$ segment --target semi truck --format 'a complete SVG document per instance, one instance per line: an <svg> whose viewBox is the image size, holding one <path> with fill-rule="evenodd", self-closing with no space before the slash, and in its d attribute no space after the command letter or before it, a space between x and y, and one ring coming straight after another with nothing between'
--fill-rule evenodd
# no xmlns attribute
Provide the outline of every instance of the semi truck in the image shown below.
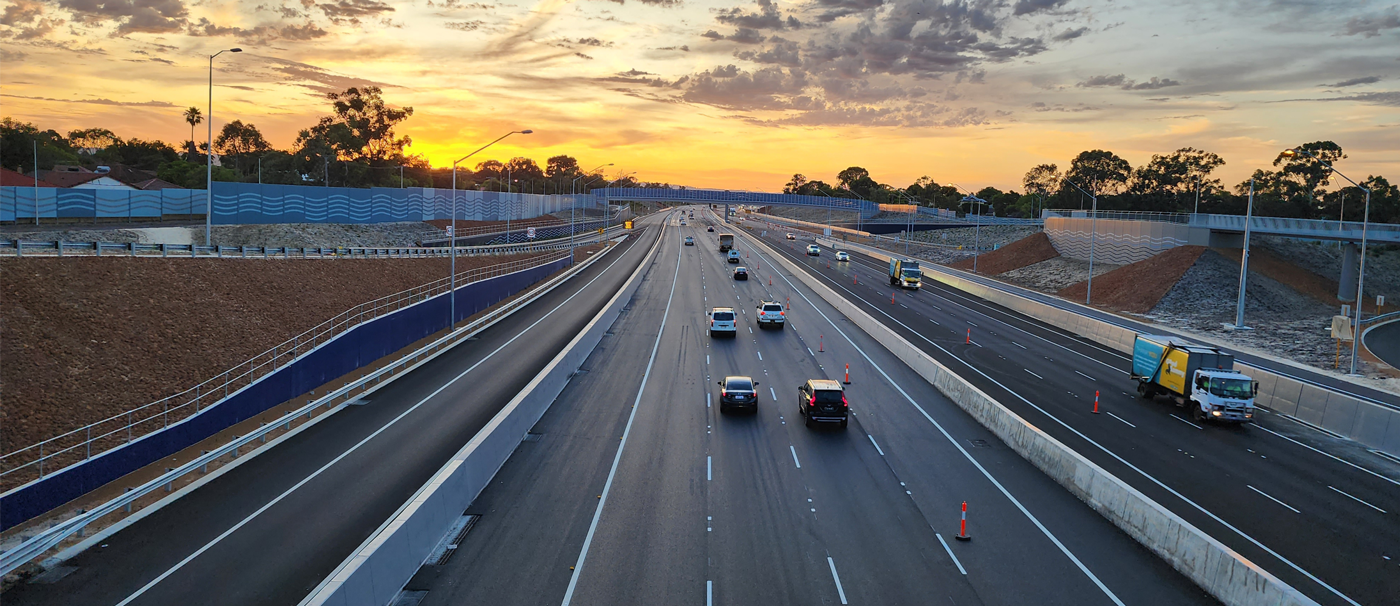
<svg viewBox="0 0 1400 606"><path fill-rule="evenodd" d="M719 240L719 251L723 253L727 252L733 248L734 234L721 233L718 238Z"/></svg>
<svg viewBox="0 0 1400 606"><path fill-rule="evenodd" d="M1234 370L1234 356L1214 347L1195 344L1176 337L1139 334L1135 338L1131 377L1138 382L1138 394L1146 400L1160 395L1168 397L1180 407L1187 407L1196 421L1206 419L1239 423L1254 422L1254 397L1258 391L1258 382Z"/></svg>
<svg viewBox="0 0 1400 606"><path fill-rule="evenodd" d="M888 276L890 285L904 288L915 289L920 288L922 274L918 262L911 259L897 259L891 258L889 267Z"/></svg>

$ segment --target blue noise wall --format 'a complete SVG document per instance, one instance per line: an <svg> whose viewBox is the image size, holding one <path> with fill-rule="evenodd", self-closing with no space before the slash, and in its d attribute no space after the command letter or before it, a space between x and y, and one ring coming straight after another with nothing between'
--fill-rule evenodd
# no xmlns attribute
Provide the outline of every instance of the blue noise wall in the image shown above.
<svg viewBox="0 0 1400 606"><path fill-rule="evenodd" d="M311 352L268 375L226 399L168 427L16 489L0 497L0 530L7 529L51 510L123 476L172 455L234 425L362 367L448 327L449 300L441 295L354 327ZM546 265L481 281L458 288L455 293L458 321L478 313L569 265L572 260L567 258Z"/></svg>

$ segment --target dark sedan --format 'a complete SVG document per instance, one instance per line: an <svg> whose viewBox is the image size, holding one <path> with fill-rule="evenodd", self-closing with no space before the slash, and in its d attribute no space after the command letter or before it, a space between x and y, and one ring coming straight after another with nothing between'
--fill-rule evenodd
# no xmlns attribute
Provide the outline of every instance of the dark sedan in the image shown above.
<svg viewBox="0 0 1400 606"><path fill-rule="evenodd" d="M733 407L751 409L754 413L758 413L758 394L756 390L759 383L746 376L727 376L724 380L717 382L721 387L720 410L722 414Z"/></svg>
<svg viewBox="0 0 1400 606"><path fill-rule="evenodd" d="M733 278L736 280L748 280L748 272L746 267L741 266L735 268L733 272Z"/></svg>

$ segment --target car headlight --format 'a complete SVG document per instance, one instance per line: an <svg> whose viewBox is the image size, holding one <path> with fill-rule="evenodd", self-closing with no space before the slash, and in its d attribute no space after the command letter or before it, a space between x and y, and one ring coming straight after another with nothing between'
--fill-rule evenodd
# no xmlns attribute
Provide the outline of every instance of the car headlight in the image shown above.
<svg viewBox="0 0 1400 606"><path fill-rule="evenodd" d="M1219 410L1212 410L1212 415L1217 417L1222 416L1222 412Z"/></svg>

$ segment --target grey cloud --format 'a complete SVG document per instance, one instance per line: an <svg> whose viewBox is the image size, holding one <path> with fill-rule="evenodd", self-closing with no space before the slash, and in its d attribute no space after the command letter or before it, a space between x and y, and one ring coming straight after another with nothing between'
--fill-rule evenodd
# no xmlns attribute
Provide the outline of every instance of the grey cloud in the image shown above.
<svg viewBox="0 0 1400 606"><path fill-rule="evenodd" d="M685 101L727 109L753 110L758 109L786 109L791 107L791 98L799 95L808 86L804 75L773 67L762 68L751 73L739 70L733 64L698 75L692 79L681 98Z"/></svg>
<svg viewBox="0 0 1400 606"><path fill-rule="evenodd" d="M1124 74L1118 74L1116 75L1104 75L1094 76L1087 79L1076 84L1077 87L1085 88L1094 87L1114 87L1123 86L1125 82L1129 82Z"/></svg>
<svg viewBox="0 0 1400 606"><path fill-rule="evenodd" d="M750 50L735 52L737 58L763 64L774 64L789 67L800 67L802 63L800 48L798 43L773 36L768 41L774 45L757 51Z"/></svg>
<svg viewBox="0 0 1400 606"><path fill-rule="evenodd" d="M1018 0L1014 6L1013 13L1018 16L1022 15L1031 14L1056 8L1068 0Z"/></svg>
<svg viewBox="0 0 1400 606"><path fill-rule="evenodd" d="M648 72L638 70L634 68L626 72L622 72L618 73L619 76L626 77L636 77L650 75L655 75L655 74Z"/></svg>
<svg viewBox="0 0 1400 606"><path fill-rule="evenodd" d="M741 28L777 30L790 29L798 29L802 27L802 23L792 16L784 18L772 0L756 0L760 10L750 13L739 7L725 9L715 9L717 22Z"/></svg>
<svg viewBox="0 0 1400 606"><path fill-rule="evenodd" d="M655 50L670 51L675 51L690 52L688 45L683 45L679 46L664 47L658 48Z"/></svg>
<svg viewBox="0 0 1400 606"><path fill-rule="evenodd" d="M861 13L883 6L885 0L816 0L814 5L824 11L817 16L819 22L830 22L845 16Z"/></svg>
<svg viewBox="0 0 1400 606"><path fill-rule="evenodd" d="M484 21L478 20L474 20L470 21L451 21L444 24L446 28L460 31L474 31L479 29L484 23Z"/></svg>
<svg viewBox="0 0 1400 606"><path fill-rule="evenodd" d="M13 27L32 22L43 14L44 10L43 6L40 2L33 0L15 0L5 8L2 15L0 13L0 24Z"/></svg>
<svg viewBox="0 0 1400 606"><path fill-rule="evenodd" d="M709 30L705 32L700 36L713 40L719 40L724 38L723 35L714 30Z"/></svg>
<svg viewBox="0 0 1400 606"><path fill-rule="evenodd" d="M1350 96L1318 99L1298 99L1300 100L1323 101L1352 101L1376 105L1381 105L1393 107L1400 107L1400 91L1387 91L1385 92L1364 93Z"/></svg>
<svg viewBox="0 0 1400 606"><path fill-rule="evenodd" d="M1166 78L1153 77L1148 81L1135 84L1127 84L1122 87L1126 90L1155 90L1167 87L1176 86L1180 85L1180 82Z"/></svg>
<svg viewBox="0 0 1400 606"><path fill-rule="evenodd" d="M576 52L572 54L583 59L588 60L593 60L593 57L590 56L583 53L577 52Z"/></svg>
<svg viewBox="0 0 1400 606"><path fill-rule="evenodd" d="M1344 31L1345 35L1361 35L1368 38L1378 36L1384 30L1400 28L1400 8L1393 6L1381 14L1351 18L1347 23Z"/></svg>
<svg viewBox="0 0 1400 606"><path fill-rule="evenodd" d="M264 58L272 64L271 70L284 76L288 80L308 88L318 93L337 93L352 87L377 86L382 88L394 86L389 84L337 74L313 65L292 61Z"/></svg>
<svg viewBox="0 0 1400 606"><path fill-rule="evenodd" d="M1052 39L1056 41L1066 41L1078 38L1089 31L1089 27L1081 27L1069 29L1059 34L1055 35Z"/></svg>
<svg viewBox="0 0 1400 606"><path fill-rule="evenodd" d="M1344 80L1333 84L1321 84L1318 86L1333 88L1340 88L1359 85L1372 84L1380 81L1382 79L1377 76L1367 76Z"/></svg>
<svg viewBox="0 0 1400 606"><path fill-rule="evenodd" d="M118 21L117 33L121 35L140 32L149 33L168 33L178 31L184 28L188 11L181 0L59 0L59 6L72 12L76 20L83 23L96 24L111 21Z"/></svg>
<svg viewBox="0 0 1400 606"><path fill-rule="evenodd" d="M595 37L589 37L587 38L582 38L577 40L576 43L582 45L598 47L608 46L612 46L612 42L605 43Z"/></svg>
<svg viewBox="0 0 1400 606"><path fill-rule="evenodd" d="M1153 77L1146 81L1140 83L1127 78L1123 73L1114 75L1098 75L1077 83L1076 87L1084 88L1107 87L1116 87L1125 90L1153 90L1180 85L1180 82L1167 78Z"/></svg>
<svg viewBox="0 0 1400 606"><path fill-rule="evenodd" d="M130 102L117 101L105 98L85 99L61 99L31 96L26 96L10 94L0 94L0 96L12 98L66 103L89 104L109 106L136 107L177 107L173 103L162 101Z"/></svg>
<svg viewBox="0 0 1400 606"><path fill-rule="evenodd" d="M357 25L361 23L361 18L375 18L387 13L395 12L395 8L377 0L337 0L332 3L324 3L316 5L333 23Z"/></svg>
<svg viewBox="0 0 1400 606"><path fill-rule="evenodd" d="M22 60L28 55L21 51L11 50L1 47L0 48L0 61L11 62L17 62Z"/></svg>
<svg viewBox="0 0 1400 606"><path fill-rule="evenodd" d="M265 43L277 40L289 40L300 41L317 39L328 35L327 31L310 22L300 25L272 26L264 25L249 29L239 27L215 25L206 18L200 18L199 22L188 24L187 33L192 36L206 36L210 37L231 36L247 42Z"/></svg>
<svg viewBox="0 0 1400 606"><path fill-rule="evenodd" d="M765 36L760 33L756 30L749 28L739 28L735 33L725 37L725 39L742 44L757 44L761 43L765 40Z"/></svg>

